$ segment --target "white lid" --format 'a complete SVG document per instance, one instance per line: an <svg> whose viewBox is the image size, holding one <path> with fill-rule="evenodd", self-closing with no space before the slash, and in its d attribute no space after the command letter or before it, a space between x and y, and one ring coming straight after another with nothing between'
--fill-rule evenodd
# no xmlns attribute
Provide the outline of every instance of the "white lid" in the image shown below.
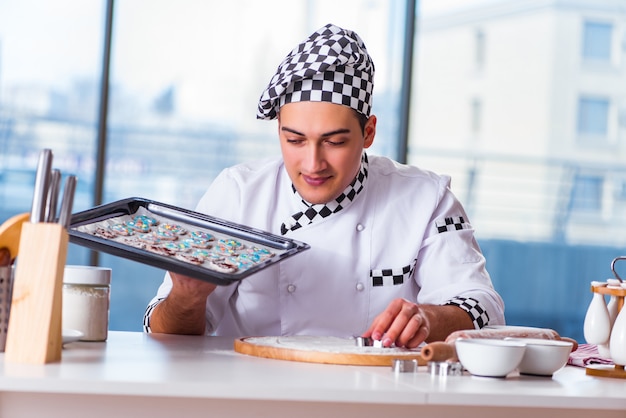
<svg viewBox="0 0 626 418"><path fill-rule="evenodd" d="M111 281L111 268L101 267L68 265L65 266L63 282L70 284L102 285L109 285Z"/></svg>

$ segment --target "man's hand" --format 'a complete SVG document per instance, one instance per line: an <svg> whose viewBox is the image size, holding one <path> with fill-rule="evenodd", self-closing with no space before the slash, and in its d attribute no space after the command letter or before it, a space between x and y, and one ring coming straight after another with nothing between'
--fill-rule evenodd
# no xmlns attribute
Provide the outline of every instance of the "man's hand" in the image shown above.
<svg viewBox="0 0 626 418"><path fill-rule="evenodd" d="M152 332L161 333L184 334L200 335L204 333L205 329L206 301L207 297L215 290L216 285L201 280L170 272L172 283L172 288L167 298L155 307L150 319L150 327Z"/></svg>
<svg viewBox="0 0 626 418"><path fill-rule="evenodd" d="M473 323L468 313L456 306L448 305L420 305L405 299L394 299L383 312L376 317L368 329L362 336L382 341L383 347L389 347L393 344L399 347L414 348L423 342L443 340L452 332L463 329L473 329Z"/></svg>
<svg viewBox="0 0 626 418"><path fill-rule="evenodd" d="M399 347L414 348L427 339L430 333L430 321L417 304L404 299L394 299L383 312L376 317L369 328L363 336L372 338L375 340L382 340L383 347L389 347L394 344Z"/></svg>

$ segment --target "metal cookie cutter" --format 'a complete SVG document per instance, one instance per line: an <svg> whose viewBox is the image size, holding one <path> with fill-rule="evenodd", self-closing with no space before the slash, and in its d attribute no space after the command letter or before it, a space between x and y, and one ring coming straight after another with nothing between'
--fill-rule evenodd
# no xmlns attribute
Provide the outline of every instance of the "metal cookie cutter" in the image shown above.
<svg viewBox="0 0 626 418"><path fill-rule="evenodd" d="M414 359L409 360L399 359L393 359L392 370L396 373L416 373L418 370L418 361Z"/></svg>
<svg viewBox="0 0 626 418"><path fill-rule="evenodd" d="M443 361L439 362L432 361L428 363L428 371L430 375L435 377L452 376L458 376L462 375L462 366L460 362Z"/></svg>
<svg viewBox="0 0 626 418"><path fill-rule="evenodd" d="M368 337L362 337L358 336L356 337L355 338L355 343L357 347L378 347L382 348L383 347L382 342L381 340L373 340L372 338Z"/></svg>

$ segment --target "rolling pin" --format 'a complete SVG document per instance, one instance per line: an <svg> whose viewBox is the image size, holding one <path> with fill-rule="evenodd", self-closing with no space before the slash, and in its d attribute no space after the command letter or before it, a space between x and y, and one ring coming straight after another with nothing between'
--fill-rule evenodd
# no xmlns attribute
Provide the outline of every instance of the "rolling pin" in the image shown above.
<svg viewBox="0 0 626 418"><path fill-rule="evenodd" d="M562 337L555 331L547 328L540 328L516 326L501 326L503 327L486 328L475 330L462 330L453 332L443 341L432 342L424 346L421 351L422 358L426 361L440 361L453 360L458 361L454 342L458 339L465 338L479 338L502 339L509 337L520 338L529 338L546 339L567 341L573 343L572 352L577 349L578 343L574 340L570 338Z"/></svg>
<svg viewBox="0 0 626 418"><path fill-rule="evenodd" d="M12 261L11 256L11 254L8 248L4 247L0 248L0 267L5 267L10 266Z"/></svg>

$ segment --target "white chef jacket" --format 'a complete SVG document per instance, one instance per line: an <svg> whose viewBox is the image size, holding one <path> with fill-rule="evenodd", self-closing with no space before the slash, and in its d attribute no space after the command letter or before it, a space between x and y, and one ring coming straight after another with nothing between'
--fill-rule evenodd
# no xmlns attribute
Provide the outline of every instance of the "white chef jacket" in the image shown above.
<svg viewBox="0 0 626 418"><path fill-rule="evenodd" d="M504 303L493 287L473 231L463 207L449 189L450 179L412 166L402 165L384 157L370 156L368 177L364 188L346 208L314 223L286 233L286 237L308 243L311 248L229 286L220 286L208 297L206 305L207 334L234 336L267 335L315 335L348 337L362 334L394 298L404 298L422 304L444 304L455 297L472 298L485 310L489 325L504 325ZM227 169L217 177L197 206L197 211L279 235L281 224L302 209L301 198L293 192L291 181L280 158L238 165ZM149 317L154 306L169 294L172 279L167 275L148 307L144 321L145 329L149 332Z"/></svg>

